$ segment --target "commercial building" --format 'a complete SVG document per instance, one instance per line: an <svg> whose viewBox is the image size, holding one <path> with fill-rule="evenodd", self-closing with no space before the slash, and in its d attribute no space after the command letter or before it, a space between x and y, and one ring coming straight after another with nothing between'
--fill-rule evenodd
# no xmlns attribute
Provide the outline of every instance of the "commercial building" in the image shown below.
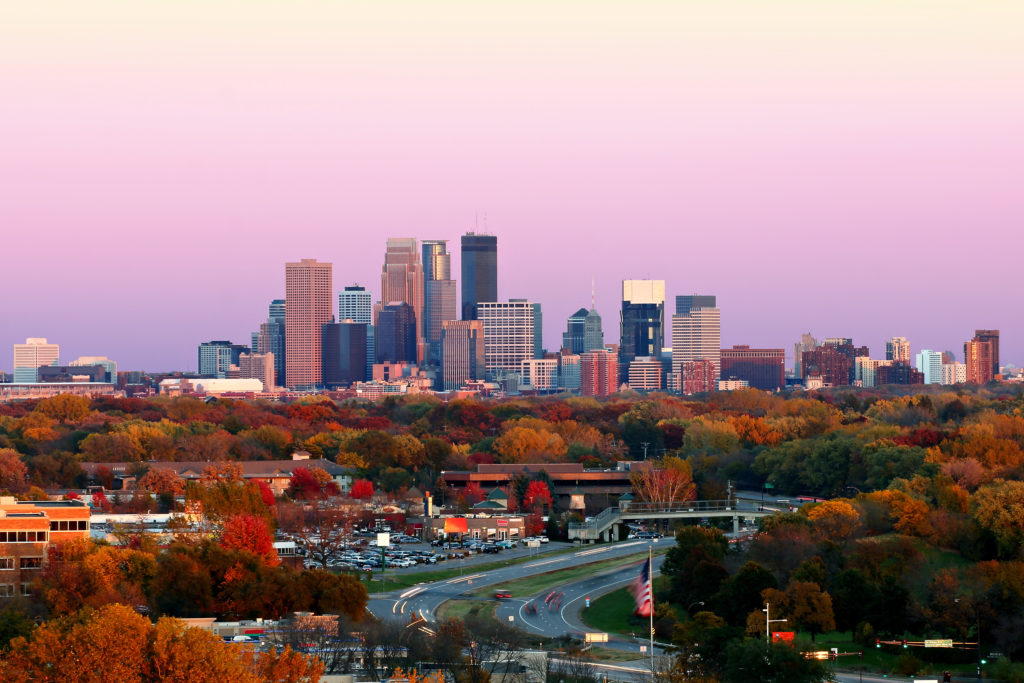
<svg viewBox="0 0 1024 683"><path fill-rule="evenodd" d="M100 381L114 384L117 380L117 363L105 356L82 356L69 363L69 367L84 367L101 366L104 370L104 376Z"/></svg>
<svg viewBox="0 0 1024 683"><path fill-rule="evenodd" d="M274 357L272 353L242 353L239 358L239 377L243 379L258 379L262 384L264 392L272 392L276 390L275 377Z"/></svg>
<svg viewBox="0 0 1024 683"><path fill-rule="evenodd" d="M422 265L416 238L389 238L386 243L386 253L381 278L381 302L385 305L403 302L411 306L415 328L414 335L415 362L422 364L426 355L426 343L423 326L424 284ZM382 343L383 332L378 328L376 338L378 346ZM377 351L378 359L382 358L380 350Z"/></svg>
<svg viewBox="0 0 1024 683"><path fill-rule="evenodd" d="M427 344L429 364L437 367L441 366L442 340L442 322L459 319L456 282L451 278L450 255L446 250L447 240L426 240L421 243L424 287L423 329Z"/></svg>
<svg viewBox="0 0 1024 683"><path fill-rule="evenodd" d="M368 378L366 372L366 350L367 324L355 322L351 320L344 320L338 323L329 323L322 326L323 386L330 388L346 387L356 382L364 381Z"/></svg>
<svg viewBox="0 0 1024 683"><path fill-rule="evenodd" d="M900 361L893 361L888 365L878 367L875 374L876 386L886 385L890 384L897 385L916 385L924 383L924 375L919 371L908 363Z"/></svg>
<svg viewBox="0 0 1024 683"><path fill-rule="evenodd" d="M993 366L993 353L992 342L974 339L965 343L964 350L966 369L966 382L972 384L986 384L994 379Z"/></svg>
<svg viewBox="0 0 1024 683"><path fill-rule="evenodd" d="M975 331L974 340L989 343L991 347L992 361L992 376L995 378L1000 375L1001 371L999 349L999 343L1000 331L991 329L979 329Z"/></svg>
<svg viewBox="0 0 1024 683"><path fill-rule="evenodd" d="M559 386L563 389L569 391L579 391L581 387L581 354L565 353L564 350L559 355Z"/></svg>
<svg viewBox="0 0 1024 683"><path fill-rule="evenodd" d="M250 352L249 347L224 340L216 340L202 343L198 347L198 374L209 377L224 378L228 377L232 365L238 366L241 354Z"/></svg>
<svg viewBox="0 0 1024 683"><path fill-rule="evenodd" d="M750 384L745 380L741 380L734 378L730 379L717 380L717 390L720 391L738 391L737 390L749 388Z"/></svg>
<svg viewBox="0 0 1024 683"><path fill-rule="evenodd" d="M462 281L461 308L463 321L477 319L476 306L482 302L493 302L498 300L497 271L497 236L469 232L461 237L461 267Z"/></svg>
<svg viewBox="0 0 1024 683"><path fill-rule="evenodd" d="M863 387L872 387L876 386L876 375L878 368L891 365L894 361L886 360L872 359L866 356L860 356L855 358L855 385Z"/></svg>
<svg viewBox="0 0 1024 683"><path fill-rule="evenodd" d="M47 501L18 501L14 497L2 496L0 500L0 599L32 595L32 585L42 574L47 564L49 551L53 544L71 540L89 538L91 509L84 502L77 500Z"/></svg>
<svg viewBox="0 0 1024 683"><path fill-rule="evenodd" d="M213 396L227 394L233 394L248 397L263 393L263 382L255 378L222 378L176 377L160 380L158 387L159 393L171 396L198 394Z"/></svg>
<svg viewBox="0 0 1024 683"><path fill-rule="evenodd" d="M910 344L906 337L892 337L886 344L886 360L909 363L911 359Z"/></svg>
<svg viewBox="0 0 1024 683"><path fill-rule="evenodd" d="M273 299L268 307L268 317L266 322L260 324L259 331L254 335L253 352L258 353L268 353L273 354L274 364L274 383L278 386L284 386L286 379L285 344L285 320L286 316L284 299Z"/></svg>
<svg viewBox="0 0 1024 683"><path fill-rule="evenodd" d="M115 394L115 385L110 383L77 382L58 382L0 383L0 403L47 398L61 394L71 394L93 398L101 396L110 396Z"/></svg>
<svg viewBox="0 0 1024 683"><path fill-rule="evenodd" d="M635 391L657 391L662 389L662 365L659 359L651 357L638 357L631 362L628 371L628 387Z"/></svg>
<svg viewBox="0 0 1024 683"><path fill-rule="evenodd" d="M567 321L567 328L562 337L562 349L568 349L571 353L580 354L584 352L584 338L587 309L581 308L569 317Z"/></svg>
<svg viewBox="0 0 1024 683"><path fill-rule="evenodd" d="M785 352L783 348L769 349L753 349L745 345L734 345L731 349L720 349L720 378L746 381L749 386L767 391L778 391L785 387Z"/></svg>
<svg viewBox="0 0 1024 683"><path fill-rule="evenodd" d="M806 376L803 372L802 363L803 353L807 351L812 351L819 346L817 341L810 333L806 333L801 336L801 340L794 345L794 376L802 378Z"/></svg>
<svg viewBox="0 0 1024 683"><path fill-rule="evenodd" d="M620 378L618 357L611 349L601 349L580 354L580 391L583 396L605 397L617 392Z"/></svg>
<svg viewBox="0 0 1024 683"><path fill-rule="evenodd" d="M664 345L665 315L664 317L665 280L623 280L622 285L622 304L620 318L620 331L619 364L625 374L629 364L637 357L657 357Z"/></svg>
<svg viewBox="0 0 1024 683"><path fill-rule="evenodd" d="M442 378L443 386L446 391L452 391L462 388L467 382L483 380L486 375L484 332L483 323L478 320L452 321L442 322Z"/></svg>
<svg viewBox="0 0 1024 683"><path fill-rule="evenodd" d="M322 325L332 321L332 264L309 259L285 264L286 287L285 326L285 370L287 386L294 389L308 389L322 385Z"/></svg>
<svg viewBox="0 0 1024 683"><path fill-rule="evenodd" d="M58 383L83 382L100 384L113 382L107 378L106 370L102 365L80 366L62 366L50 365L37 368L38 383Z"/></svg>
<svg viewBox="0 0 1024 683"><path fill-rule="evenodd" d="M400 362L417 363L423 359L418 355L416 314L412 306L403 301L393 301L382 307L379 314L376 329L376 339L377 363Z"/></svg>
<svg viewBox="0 0 1024 683"><path fill-rule="evenodd" d="M371 294L363 287L358 284L346 287L338 296L339 303L338 320L352 320L353 322L366 324L366 347L367 351L366 366L366 377L372 377L372 367L376 360L375 328L373 324L373 310Z"/></svg>
<svg viewBox="0 0 1024 683"><path fill-rule="evenodd" d="M942 385L949 385L962 384L967 382L967 369L966 364L954 361L942 364Z"/></svg>
<svg viewBox="0 0 1024 683"><path fill-rule="evenodd" d="M694 361L687 361L680 364L678 374L681 391L684 395L689 395L714 391L717 387L714 363L709 360L703 359Z"/></svg>
<svg viewBox="0 0 1024 683"><path fill-rule="evenodd" d="M38 381L37 369L43 366L59 364L59 344L49 344L46 338L27 338L25 344L14 344L14 365L13 382L18 383L31 383Z"/></svg>
<svg viewBox="0 0 1024 683"><path fill-rule="evenodd" d="M819 375L823 383L833 386L844 386L852 384L855 379L855 359L860 356L869 357L870 353L867 347L854 347L851 338L827 338L822 345L810 351L804 351L801 363L802 377L805 381L809 375Z"/></svg>
<svg viewBox="0 0 1024 683"><path fill-rule="evenodd" d="M677 313L672 316L672 354L673 372L679 373L681 364L685 362L704 360L711 361L715 368L715 378L721 377L721 328L720 311L716 305L716 297L707 295L691 295L676 297Z"/></svg>
<svg viewBox="0 0 1024 683"><path fill-rule="evenodd" d="M916 356L916 367L923 375L923 384L942 384L942 353L940 352L927 349L922 349Z"/></svg>
<svg viewBox="0 0 1024 683"><path fill-rule="evenodd" d="M519 373L522 361L534 357L534 345L535 339L534 316L535 310L533 304L524 300L504 302L476 302L475 307L477 319L483 323L486 373L489 380L497 379L508 373Z"/></svg>
<svg viewBox="0 0 1024 683"><path fill-rule="evenodd" d="M532 358L521 362L519 374L520 374L521 389L527 386L537 391L553 391L559 389L559 378L558 374L559 362L557 358L544 358L540 359Z"/></svg>

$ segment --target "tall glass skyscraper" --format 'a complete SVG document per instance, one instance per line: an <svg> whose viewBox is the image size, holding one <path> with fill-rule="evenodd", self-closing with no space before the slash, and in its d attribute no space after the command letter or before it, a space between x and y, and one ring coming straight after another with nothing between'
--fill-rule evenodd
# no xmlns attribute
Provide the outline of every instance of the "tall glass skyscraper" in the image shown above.
<svg viewBox="0 0 1024 683"><path fill-rule="evenodd" d="M372 367L376 360L375 331L372 318L372 301L371 294L363 287L359 285L345 286L343 291L339 292L338 321L351 320L357 323L364 323L366 327L366 379L372 378Z"/></svg>
<svg viewBox="0 0 1024 683"><path fill-rule="evenodd" d="M450 255L446 248L447 240L426 240L421 243L424 284L424 301L422 329L426 339L429 363L440 368L442 352L442 327L444 322L458 319L455 281L451 279Z"/></svg>
<svg viewBox="0 0 1024 683"><path fill-rule="evenodd" d="M659 357L664 343L664 316L665 280L624 280L622 284L622 306L620 324L619 370L623 373L622 381L626 381L629 364L637 357Z"/></svg>
<svg viewBox="0 0 1024 683"><path fill-rule="evenodd" d="M462 295L461 300L462 320L477 320L476 305L482 302L498 302L497 271L497 236L478 234L470 232L462 236L461 245Z"/></svg>

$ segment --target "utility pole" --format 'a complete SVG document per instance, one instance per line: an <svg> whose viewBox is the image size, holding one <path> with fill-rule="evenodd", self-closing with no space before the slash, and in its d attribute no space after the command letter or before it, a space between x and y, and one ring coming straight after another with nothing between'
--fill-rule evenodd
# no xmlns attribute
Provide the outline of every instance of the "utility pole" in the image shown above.
<svg viewBox="0 0 1024 683"><path fill-rule="evenodd" d="M770 606L768 602L765 602L765 607L762 611L766 613L766 645L770 645L771 640L770 635L770 624L777 622L784 622L788 619L776 619L774 620L770 619Z"/></svg>
<svg viewBox="0 0 1024 683"><path fill-rule="evenodd" d="M644 460L648 459L647 458L647 450L650 443L645 441L646 442L641 442L641 445L643 449L644 456Z"/></svg>

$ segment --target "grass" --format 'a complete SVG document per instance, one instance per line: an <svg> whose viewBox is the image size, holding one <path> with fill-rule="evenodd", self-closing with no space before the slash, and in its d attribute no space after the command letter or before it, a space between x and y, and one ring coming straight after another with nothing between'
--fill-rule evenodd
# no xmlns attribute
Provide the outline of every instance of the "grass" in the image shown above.
<svg viewBox="0 0 1024 683"><path fill-rule="evenodd" d="M564 569L555 570L502 583L499 587L511 593L513 597L528 597L546 589L593 575L602 570L616 567L640 560L645 553L638 553L630 555L601 560ZM494 587L472 590L471 595L484 595L492 592Z"/></svg>
<svg viewBox="0 0 1024 683"><path fill-rule="evenodd" d="M439 620L454 618L464 619L471 617L481 617L496 620L496 614L497 604L492 600L459 599L444 602L437 611L436 615Z"/></svg>
<svg viewBox="0 0 1024 683"><path fill-rule="evenodd" d="M585 624L597 631L623 635L631 635L638 632L646 632L646 620L634 617L635 601L626 588L619 588L592 601L590 608L584 608L581 614L581 618ZM665 577L655 577L654 584L655 593L666 588L669 580Z"/></svg>

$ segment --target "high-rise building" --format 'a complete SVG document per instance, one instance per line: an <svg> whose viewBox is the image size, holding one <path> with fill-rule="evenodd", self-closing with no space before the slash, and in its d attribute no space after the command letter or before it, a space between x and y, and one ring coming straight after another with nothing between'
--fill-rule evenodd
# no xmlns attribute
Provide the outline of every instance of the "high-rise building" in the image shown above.
<svg viewBox="0 0 1024 683"><path fill-rule="evenodd" d="M49 344L46 338L27 338L25 344L14 344L14 383L36 383L38 376L38 368L49 365L59 365L59 344Z"/></svg>
<svg viewBox="0 0 1024 683"><path fill-rule="evenodd" d="M908 363L901 361L892 361L890 364L878 367L875 372L875 386L890 385L916 385L924 383L924 375L919 371Z"/></svg>
<svg viewBox="0 0 1024 683"><path fill-rule="evenodd" d="M285 384L285 299L275 299L269 304L267 321L261 324L258 332L254 333L253 352L264 354L268 353L273 354L275 376L274 384L281 386Z"/></svg>
<svg viewBox="0 0 1024 683"><path fill-rule="evenodd" d="M562 336L562 348L567 349L574 354L580 354L584 352L584 337L586 326L587 309L581 308L569 317L567 321L567 329Z"/></svg>
<svg viewBox="0 0 1024 683"><path fill-rule="evenodd" d="M416 338L417 328L415 312L407 302L397 301L383 306L378 315L378 322L376 326L376 347L378 363L418 363Z"/></svg>
<svg viewBox="0 0 1024 683"><path fill-rule="evenodd" d="M407 303L412 309L415 323L415 363L423 363L426 353L426 343L423 324L424 292L424 280L420 255L415 238L389 238L386 243L386 250L381 279L381 302L386 305L399 302ZM383 335L378 329L376 337L378 345Z"/></svg>
<svg viewBox="0 0 1024 683"><path fill-rule="evenodd" d="M636 357L650 356L657 357L664 345L664 325L665 280L623 280L622 285L622 307L620 317L620 334L619 363L622 373L627 372L628 366Z"/></svg>
<svg viewBox="0 0 1024 683"><path fill-rule="evenodd" d="M461 237L461 259L462 285L461 307L463 320L477 319L476 305L482 302L494 302L498 300L497 272L497 236L481 234L470 232Z"/></svg>
<svg viewBox="0 0 1024 683"><path fill-rule="evenodd" d="M287 386L295 389L312 388L322 384L322 325L332 321L332 264L311 259L303 259L298 262L285 263L286 288L285 323L285 373Z"/></svg>
<svg viewBox="0 0 1024 683"><path fill-rule="evenodd" d="M966 382L972 384L986 384L994 379L993 368L993 351L991 342L974 339L965 343L964 350L966 369Z"/></svg>
<svg viewBox="0 0 1024 683"><path fill-rule="evenodd" d="M533 304L524 300L504 302L476 302L477 319L483 323L487 380L495 380L508 373L518 373L523 360L533 358L535 345L534 310Z"/></svg>
<svg viewBox="0 0 1024 683"><path fill-rule="evenodd" d="M372 377L372 367L376 362L375 329L373 325L373 308L371 295L364 287L357 285L347 286L339 294L339 303L338 320L351 320L357 323L363 323L367 325L366 334L367 339L366 344L367 353L366 364L366 378Z"/></svg>
<svg viewBox="0 0 1024 683"><path fill-rule="evenodd" d="M538 391L550 391L558 388L558 370L559 362L557 358L530 358L521 362L520 367L521 385L527 385Z"/></svg>
<svg viewBox="0 0 1024 683"><path fill-rule="evenodd" d="M635 391L657 391L662 389L662 364L658 358L648 357L638 357L631 362L628 369L628 387Z"/></svg>
<svg viewBox="0 0 1024 683"><path fill-rule="evenodd" d="M862 387L872 387L876 386L876 375L878 368L891 365L894 361L888 360L872 359L866 356L859 356L855 358L855 376L854 383Z"/></svg>
<svg viewBox="0 0 1024 683"><path fill-rule="evenodd" d="M544 354L542 334L542 311L541 304L537 302L529 302L533 309L533 358L542 358ZM527 302L527 299L509 299L509 303L522 303Z"/></svg>
<svg viewBox="0 0 1024 683"><path fill-rule="evenodd" d="M444 321L458 319L456 283L451 279L450 256L446 249L447 240L426 240L421 243L424 287L423 330L426 338L429 364L440 367L441 361L441 349L442 325Z"/></svg>
<svg viewBox="0 0 1024 683"><path fill-rule="evenodd" d="M585 352L604 348L604 340L601 317L593 306L587 313L584 324L583 345L582 352Z"/></svg>
<svg viewBox="0 0 1024 683"><path fill-rule="evenodd" d="M258 379L263 383L263 392L273 392L275 388L275 366L273 353L242 353L239 358L239 379Z"/></svg>
<svg viewBox="0 0 1024 683"><path fill-rule="evenodd" d="M619 375L618 358L613 351L605 349L588 351L580 355L581 394L585 396L606 397L618 391Z"/></svg>
<svg viewBox="0 0 1024 683"><path fill-rule="evenodd" d="M580 390L581 384L581 358L580 354L565 353L563 352L559 354L559 386L563 389L571 391L576 391Z"/></svg>
<svg viewBox="0 0 1024 683"><path fill-rule="evenodd" d="M999 341L1000 331L989 329L977 329L975 333L974 339L978 341L987 342L991 344L992 360L992 372L993 378L1001 374L999 350Z"/></svg>
<svg viewBox="0 0 1024 683"><path fill-rule="evenodd" d="M716 369L712 361L704 359L693 361L687 361L681 364L679 374L679 382L682 393L686 395L715 391L717 387L715 376Z"/></svg>
<svg viewBox="0 0 1024 683"><path fill-rule="evenodd" d="M801 340L794 345L794 376L803 378L805 376L802 370L802 359L804 351L812 351L818 347L818 342L810 333L806 333L801 336Z"/></svg>
<svg viewBox="0 0 1024 683"><path fill-rule="evenodd" d="M906 337L892 337L886 344L886 359L888 360L909 363L911 355L910 350L910 344Z"/></svg>
<svg viewBox="0 0 1024 683"><path fill-rule="evenodd" d="M347 387L356 382L366 381L367 330L370 326L365 323L359 323L347 318L338 323L329 323L322 326L323 384L330 388Z"/></svg>
<svg viewBox="0 0 1024 683"><path fill-rule="evenodd" d="M942 368L942 385L949 385L962 384L967 382L967 371L966 364L950 360L950 362L943 363Z"/></svg>
<svg viewBox="0 0 1024 683"><path fill-rule="evenodd" d="M942 353L940 352L927 349L922 349L916 356L916 367L923 375L923 384L942 384Z"/></svg>
<svg viewBox="0 0 1024 683"><path fill-rule="evenodd" d="M99 366L103 367L105 376L103 381L109 383L116 383L117 379L117 363L104 356L82 356L68 364L72 367L82 367Z"/></svg>
<svg viewBox="0 0 1024 683"><path fill-rule="evenodd" d="M241 354L250 352L249 347L224 340L216 340L202 343L198 347L198 375L223 379L228 378L230 369L232 365L238 366Z"/></svg>
<svg viewBox="0 0 1024 683"><path fill-rule="evenodd" d="M735 345L730 349L720 349L720 378L725 379L734 379L746 381L750 387L768 391L778 391L785 387L785 352L783 348L771 349L754 349L744 345Z"/></svg>
<svg viewBox="0 0 1024 683"><path fill-rule="evenodd" d="M716 297L707 295L692 295L676 297L677 312L672 318L672 360L674 373L679 373L681 363L699 360L709 360L714 364L716 372L716 381L721 374L721 321L720 310L716 305Z"/></svg>
<svg viewBox="0 0 1024 683"><path fill-rule="evenodd" d="M836 347L823 345L810 351L804 351L801 360L802 379L806 381L809 376L814 375L820 376L823 382L832 386L843 386L851 384L854 373L854 356L837 349Z"/></svg>
<svg viewBox="0 0 1024 683"><path fill-rule="evenodd" d="M485 379L485 351L483 323L479 320L465 321L452 320L442 322L442 368L443 386L446 391L452 391L460 388L470 381Z"/></svg>

